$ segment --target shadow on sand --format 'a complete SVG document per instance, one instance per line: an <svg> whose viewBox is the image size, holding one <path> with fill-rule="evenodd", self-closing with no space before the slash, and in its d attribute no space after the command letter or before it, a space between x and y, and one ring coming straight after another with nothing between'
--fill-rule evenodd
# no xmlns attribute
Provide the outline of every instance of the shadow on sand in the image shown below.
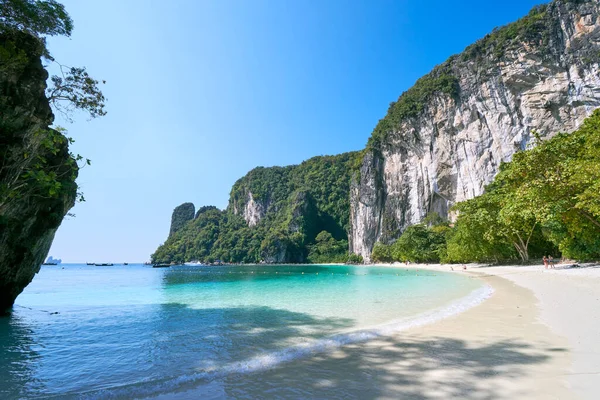
<svg viewBox="0 0 600 400"><path fill-rule="evenodd" d="M483 399L522 398L517 387L507 391L506 383L523 376L526 366L548 363L557 353L567 351L562 348L539 348L517 341L501 341L481 346L470 345L465 341L440 337L428 341L408 337L402 340L387 338L378 339L375 344L366 346L359 344L343 347L335 353L318 355L310 359L296 362L262 373L227 377L222 381L223 397L240 398L279 398L360 399L383 398L419 399Z"/></svg>

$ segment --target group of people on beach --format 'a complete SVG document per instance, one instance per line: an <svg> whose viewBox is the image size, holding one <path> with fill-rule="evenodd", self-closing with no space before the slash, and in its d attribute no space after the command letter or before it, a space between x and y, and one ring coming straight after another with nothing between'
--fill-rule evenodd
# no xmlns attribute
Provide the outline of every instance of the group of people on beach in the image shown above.
<svg viewBox="0 0 600 400"><path fill-rule="evenodd" d="M550 268L554 268L555 267L555 263L554 259L551 255L547 256L544 255L543 258L543 262L546 269Z"/></svg>

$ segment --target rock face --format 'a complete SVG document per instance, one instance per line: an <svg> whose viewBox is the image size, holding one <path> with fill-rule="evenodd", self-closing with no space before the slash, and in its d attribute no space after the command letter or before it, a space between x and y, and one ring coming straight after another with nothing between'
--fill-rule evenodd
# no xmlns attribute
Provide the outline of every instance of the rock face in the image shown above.
<svg viewBox="0 0 600 400"><path fill-rule="evenodd" d="M0 30L0 159L2 163L0 170L0 312L8 310L26 285L30 283L47 255L56 231L65 215L75 202L77 187L74 181L77 173L77 168L68 151L68 143L65 137L49 128L54 118L45 95L47 74L41 63L42 48L36 39L24 33ZM50 174L56 174L54 189L48 190L41 177L54 176ZM50 136L57 140L54 144L45 141Z"/></svg>
<svg viewBox="0 0 600 400"><path fill-rule="evenodd" d="M198 260L208 262L216 261L253 263L260 262L278 263L285 262L306 262L320 232L325 231L331 236L331 245L342 244L334 248L338 260L348 255L340 254L340 249L347 248L347 235L350 216L349 195L351 178L360 165L361 153L351 152L332 156L316 156L297 165L282 167L256 167L238 180L232 187L228 207L221 211L212 206L200 207L194 219L188 219L192 214L192 204L180 222L184 221L151 256L153 262L168 263ZM183 210L176 209L173 219Z"/></svg>
<svg viewBox="0 0 600 400"><path fill-rule="evenodd" d="M509 161L514 153L534 145L536 132L543 139L558 132L575 130L594 109L600 106L600 5L598 1L557 1L533 11L526 21L520 21L524 33L511 43L506 30L491 34L433 71L427 79L450 75L458 87L452 94L445 90L434 91L420 107L419 111L387 125L393 114L405 111L389 110L387 120L380 123L385 134L368 146L361 168L360 178L351 187L350 251L361 255L368 262L374 244L378 241L388 243L397 238L406 227L419 222L431 211L446 217L454 203L479 195L496 174L502 162Z"/></svg>
<svg viewBox="0 0 600 400"><path fill-rule="evenodd" d="M248 196L247 201L244 207L242 215L248 226L256 226L261 219L265 216L269 205L268 201L263 202L255 201L252 192L248 191Z"/></svg>
<svg viewBox="0 0 600 400"><path fill-rule="evenodd" d="M272 167L270 168L258 167L249 172L246 176L238 180L234 185L231 192L228 208L236 215L242 216L249 227L254 227L270 212L278 209L275 205L279 199L280 190L278 190L282 184L286 184L289 179L288 176L293 167Z"/></svg>
<svg viewBox="0 0 600 400"><path fill-rule="evenodd" d="M195 207L193 203L187 202L180 205L175 208L172 214L169 237L180 229L189 221L194 219L195 215Z"/></svg>

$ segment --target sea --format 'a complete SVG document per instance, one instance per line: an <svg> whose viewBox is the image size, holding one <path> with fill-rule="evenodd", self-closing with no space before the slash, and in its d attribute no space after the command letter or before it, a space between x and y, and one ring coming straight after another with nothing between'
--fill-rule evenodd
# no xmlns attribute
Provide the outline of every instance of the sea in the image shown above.
<svg viewBox="0 0 600 400"><path fill-rule="evenodd" d="M402 268L331 265L176 266L159 268L138 264L106 266L90 266L83 264L44 265L32 282L17 299L11 315L0 319L0 399L48 398L100 399L111 398L159 398L197 387L194 398L230 397L226 386L235 376L237 398L252 398L239 383L254 373L280 368L287 363L333 351L347 344L367 341L457 314L479 303L491 294L491 288L461 272L442 272ZM203 396L203 386L211 390Z"/></svg>

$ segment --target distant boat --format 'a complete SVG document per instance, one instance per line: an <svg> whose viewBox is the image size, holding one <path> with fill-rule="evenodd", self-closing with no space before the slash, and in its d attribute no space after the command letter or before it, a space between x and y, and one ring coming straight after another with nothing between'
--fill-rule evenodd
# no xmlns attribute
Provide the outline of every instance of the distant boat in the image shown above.
<svg viewBox="0 0 600 400"><path fill-rule="evenodd" d="M190 261L192 262L188 262L184 263L184 265L189 266L199 266L204 265L199 261Z"/></svg>
<svg viewBox="0 0 600 400"><path fill-rule="evenodd" d="M63 261L60 259L55 259L51 256L49 256L43 264L44 265L57 265L61 263Z"/></svg>
<svg viewBox="0 0 600 400"><path fill-rule="evenodd" d="M98 266L112 266L115 264L111 263L96 263L93 265Z"/></svg>
<svg viewBox="0 0 600 400"><path fill-rule="evenodd" d="M167 268L171 266L171 264L167 264L164 263L160 264L153 264L152 267L155 268Z"/></svg>
<svg viewBox="0 0 600 400"><path fill-rule="evenodd" d="M130 264L126 262L124 263L123 264L123 265L127 265Z"/></svg>
<svg viewBox="0 0 600 400"><path fill-rule="evenodd" d="M93 263L87 262L86 265L95 265L95 263Z"/></svg>

